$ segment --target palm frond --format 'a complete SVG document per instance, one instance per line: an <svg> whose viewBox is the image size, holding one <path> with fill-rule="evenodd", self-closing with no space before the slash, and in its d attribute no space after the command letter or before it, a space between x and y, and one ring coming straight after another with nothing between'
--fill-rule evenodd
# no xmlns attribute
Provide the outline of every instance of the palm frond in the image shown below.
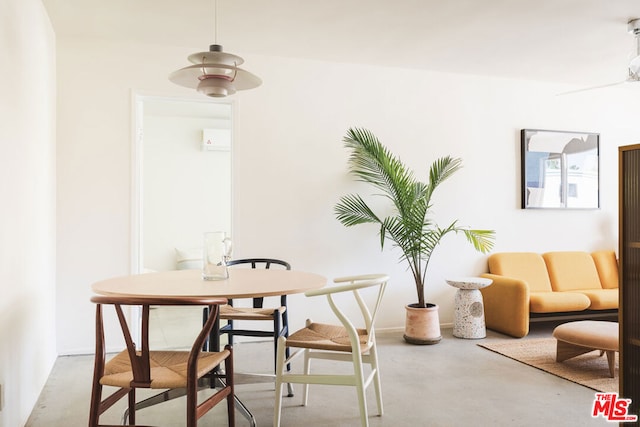
<svg viewBox="0 0 640 427"><path fill-rule="evenodd" d="M366 223L375 223L380 221L375 214L366 203L359 195L349 195L341 198L339 203L334 208L337 218L344 226L351 226Z"/></svg>
<svg viewBox="0 0 640 427"><path fill-rule="evenodd" d="M352 150L349 160L350 172L355 175L358 180L369 183L382 190L385 196L393 203L399 212L404 212L410 206L412 199L408 191L415 181L412 172L405 167L403 163L388 150L369 130L355 128L349 130L344 140L345 147Z"/></svg>
<svg viewBox="0 0 640 427"><path fill-rule="evenodd" d="M493 247L495 239L495 230L478 230L462 229L468 241L473 244L474 248L478 251L482 253L488 253Z"/></svg>
<svg viewBox="0 0 640 427"><path fill-rule="evenodd" d="M453 158L448 156L435 160L430 168L429 175L429 184L427 190L428 194L427 198L430 200L431 196L440 184L449 178L462 167L462 160L458 158Z"/></svg>

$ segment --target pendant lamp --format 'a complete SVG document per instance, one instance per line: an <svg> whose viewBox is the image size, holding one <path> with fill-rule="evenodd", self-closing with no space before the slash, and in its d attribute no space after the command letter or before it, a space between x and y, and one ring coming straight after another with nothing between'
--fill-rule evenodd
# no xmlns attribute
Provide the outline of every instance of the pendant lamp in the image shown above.
<svg viewBox="0 0 640 427"><path fill-rule="evenodd" d="M238 67L244 62L243 58L236 55L224 52L221 45L217 44L217 0L215 6L215 20L214 24L215 34L215 43L209 46L209 52L200 52L189 55L187 59L193 64L175 71L169 75L169 80L178 85L194 89L207 96L214 97L223 97L234 94L239 90L251 89L259 86L262 82L260 78L249 72Z"/></svg>

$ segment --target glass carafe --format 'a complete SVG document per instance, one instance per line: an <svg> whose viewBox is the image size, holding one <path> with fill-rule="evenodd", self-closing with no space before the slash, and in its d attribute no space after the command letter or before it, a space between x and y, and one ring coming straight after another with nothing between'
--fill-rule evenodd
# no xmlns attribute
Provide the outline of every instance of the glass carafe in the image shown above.
<svg viewBox="0 0 640 427"><path fill-rule="evenodd" d="M204 233L203 262L203 280L223 280L229 278L227 264L231 257L232 243L230 238L223 232L210 232Z"/></svg>

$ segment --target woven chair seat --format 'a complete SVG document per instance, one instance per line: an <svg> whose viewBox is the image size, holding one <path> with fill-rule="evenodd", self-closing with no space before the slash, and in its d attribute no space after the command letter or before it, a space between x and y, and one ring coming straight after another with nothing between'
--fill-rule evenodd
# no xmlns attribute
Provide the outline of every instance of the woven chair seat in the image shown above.
<svg viewBox="0 0 640 427"><path fill-rule="evenodd" d="M297 331L289 336L286 341L286 345L290 347L307 348L322 350L349 352L352 351L350 340L346 329L341 326L316 323L312 323L306 327ZM367 344L368 334L366 329L357 329L361 346L361 352L366 352L370 348Z"/></svg>
<svg viewBox="0 0 640 427"><path fill-rule="evenodd" d="M183 388L187 386L187 363L189 356L189 351L150 351L151 381L150 388L154 389L177 388ZM104 373L99 382L103 385L128 388L133 378L130 361L127 351L125 350L106 363ZM229 354L228 349L215 353L203 352L199 355L198 362L197 377L200 378L218 366Z"/></svg>
<svg viewBox="0 0 640 427"><path fill-rule="evenodd" d="M240 307L236 307L228 305L220 306L220 319L226 320L230 319L235 320L268 320L273 321L274 317L274 311L278 311L280 315L286 311L286 306L281 306L277 308L262 308Z"/></svg>

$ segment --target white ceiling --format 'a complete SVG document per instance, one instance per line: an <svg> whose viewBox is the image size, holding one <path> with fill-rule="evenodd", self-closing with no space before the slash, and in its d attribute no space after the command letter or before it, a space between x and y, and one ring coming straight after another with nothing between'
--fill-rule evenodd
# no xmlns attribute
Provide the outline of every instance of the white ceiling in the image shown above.
<svg viewBox="0 0 640 427"><path fill-rule="evenodd" d="M635 48L635 40L627 31L627 21L640 17L640 0L306 0L218 0L217 40L227 51L242 56L257 54L457 72L569 83L588 86L625 80L627 63ZM178 46L206 50L215 40L215 0L43 0L58 36L93 37Z"/></svg>

